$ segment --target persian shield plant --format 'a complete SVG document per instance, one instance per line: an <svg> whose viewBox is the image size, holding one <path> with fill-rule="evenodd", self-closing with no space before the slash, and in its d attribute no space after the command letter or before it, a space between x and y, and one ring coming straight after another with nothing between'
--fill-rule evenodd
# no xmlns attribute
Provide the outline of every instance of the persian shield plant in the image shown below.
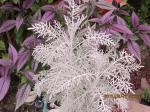
<svg viewBox="0 0 150 112"><path fill-rule="evenodd" d="M81 4L76 4L74 0L65 0L66 8L68 9L67 13L64 17L65 24L63 28L57 20L52 23L44 22L40 22L33 25L29 29L34 31L39 37L43 37L46 41L43 44L36 46L33 52L33 55L36 61L43 63L43 65L49 66L49 70L45 70L34 76L36 81L34 89L37 95L44 95L45 100L49 100L49 103L53 104L57 101L61 105L57 108L59 112L111 112L113 105L117 104L123 112L127 112L127 99L119 97L115 99L115 95L119 96L128 94L130 92L134 93L131 86L130 79L130 73L137 70L142 67L136 61L136 59L125 51L117 51L118 44L119 38L116 38L111 35L98 31L94 30L94 27L87 23L87 16L79 13ZM106 46L105 51L101 46Z"/></svg>

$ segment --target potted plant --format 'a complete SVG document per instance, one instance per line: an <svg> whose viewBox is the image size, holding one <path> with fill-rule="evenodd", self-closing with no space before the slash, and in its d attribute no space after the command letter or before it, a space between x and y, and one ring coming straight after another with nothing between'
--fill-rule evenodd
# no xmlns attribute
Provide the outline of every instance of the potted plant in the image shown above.
<svg viewBox="0 0 150 112"><path fill-rule="evenodd" d="M89 22L88 14L80 13L80 4L78 4L73 0L64 0L68 3L65 4L68 10L67 9L66 15L63 15L64 26L57 20L50 22L40 22L34 24L28 29L34 31L37 37L43 37L46 41L39 45L34 48L33 55L34 59L38 62L43 63L43 66L50 66L50 68L42 71L35 75L35 82L34 91L37 96L44 95L43 100L47 103L54 104L57 106L54 102L59 102L60 105L55 109L49 111L52 112L112 112L112 109L115 104L123 111L126 111L128 107L127 99L120 97L124 94L125 95L132 91L131 87L132 83L129 83L130 78L130 74L132 71L136 71L142 67L136 60L132 55L128 54L125 50L117 51L118 43L119 38L114 39L114 37L108 33L106 33L102 30L98 32ZM106 50L100 47L102 46L106 46ZM120 96L119 98L116 96Z"/></svg>

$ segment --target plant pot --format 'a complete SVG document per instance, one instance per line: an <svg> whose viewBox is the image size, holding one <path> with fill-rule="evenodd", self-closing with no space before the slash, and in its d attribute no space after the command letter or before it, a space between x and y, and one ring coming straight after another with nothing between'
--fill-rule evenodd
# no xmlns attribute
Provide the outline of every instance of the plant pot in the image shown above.
<svg viewBox="0 0 150 112"><path fill-rule="evenodd" d="M140 103L144 105L150 106L150 102L146 101L145 99L141 99Z"/></svg>

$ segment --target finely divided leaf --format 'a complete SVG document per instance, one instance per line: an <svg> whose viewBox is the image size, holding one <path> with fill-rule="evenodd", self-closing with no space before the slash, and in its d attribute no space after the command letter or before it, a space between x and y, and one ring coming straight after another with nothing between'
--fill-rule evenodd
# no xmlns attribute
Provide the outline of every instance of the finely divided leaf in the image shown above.
<svg viewBox="0 0 150 112"><path fill-rule="evenodd" d="M16 95L16 106L15 110L16 110L22 105L23 105L27 98L31 90L31 88L29 84L26 84L22 85L20 89L18 91Z"/></svg>

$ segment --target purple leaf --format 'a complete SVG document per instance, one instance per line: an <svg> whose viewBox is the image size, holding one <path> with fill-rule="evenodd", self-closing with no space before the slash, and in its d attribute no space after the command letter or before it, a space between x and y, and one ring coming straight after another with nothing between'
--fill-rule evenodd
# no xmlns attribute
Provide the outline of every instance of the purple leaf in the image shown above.
<svg viewBox="0 0 150 112"><path fill-rule="evenodd" d="M26 63L30 57L30 52L28 51L22 51L24 52L19 52L18 55L18 59L16 64L17 68L17 71L19 71Z"/></svg>
<svg viewBox="0 0 150 112"><path fill-rule="evenodd" d="M88 21L99 23L101 22L101 19L99 18L93 18Z"/></svg>
<svg viewBox="0 0 150 112"><path fill-rule="evenodd" d="M109 34L114 34L114 36L117 32L111 29L108 28L103 31Z"/></svg>
<svg viewBox="0 0 150 112"><path fill-rule="evenodd" d="M150 32L150 26L146 25L139 25L138 30L145 32Z"/></svg>
<svg viewBox="0 0 150 112"><path fill-rule="evenodd" d="M138 44L134 41L128 41L128 44L127 42L129 52L135 56L133 57L135 57L140 61L141 61L141 57L140 48Z"/></svg>
<svg viewBox="0 0 150 112"><path fill-rule="evenodd" d="M8 76L10 67L8 66L2 66L4 67L0 67L0 76L3 77L7 77Z"/></svg>
<svg viewBox="0 0 150 112"><path fill-rule="evenodd" d="M32 4L36 1L34 0L24 0L23 3L23 9L27 9L31 8Z"/></svg>
<svg viewBox="0 0 150 112"><path fill-rule="evenodd" d="M147 34L143 33L140 33L139 35L148 46L150 47L150 38Z"/></svg>
<svg viewBox="0 0 150 112"><path fill-rule="evenodd" d="M94 5L102 9L112 10L116 9L113 5L105 1L98 1L100 2L95 2L95 4Z"/></svg>
<svg viewBox="0 0 150 112"><path fill-rule="evenodd" d="M121 25L126 25L126 24L125 20L118 16L117 17L117 23Z"/></svg>
<svg viewBox="0 0 150 112"><path fill-rule="evenodd" d="M9 66L13 63L12 62L11 60L6 60L0 59L0 65L3 66Z"/></svg>
<svg viewBox="0 0 150 112"><path fill-rule="evenodd" d="M41 21L44 22L52 20L55 14L52 12L49 11L45 12L45 13L42 17Z"/></svg>
<svg viewBox="0 0 150 112"><path fill-rule="evenodd" d="M55 7L51 5L46 5L41 8L43 11L56 11Z"/></svg>
<svg viewBox="0 0 150 112"><path fill-rule="evenodd" d="M25 77L31 81L33 81L33 79L34 73L30 71L23 71L22 74L24 74Z"/></svg>
<svg viewBox="0 0 150 112"><path fill-rule="evenodd" d="M9 56L13 63L13 66L15 64L18 58L18 54L15 48L10 44L8 50Z"/></svg>
<svg viewBox="0 0 150 112"><path fill-rule="evenodd" d="M118 32L127 34L132 35L133 34L130 30L129 28L128 28L124 25L117 24L113 24L111 28L113 30Z"/></svg>
<svg viewBox="0 0 150 112"><path fill-rule="evenodd" d="M132 38L133 36L128 34L124 34L122 35L123 37L124 42L126 42Z"/></svg>
<svg viewBox="0 0 150 112"><path fill-rule="evenodd" d="M40 64L35 60L33 59L31 66L32 69L35 73L37 69L38 68L38 64Z"/></svg>
<svg viewBox="0 0 150 112"><path fill-rule="evenodd" d="M104 22L108 23L107 22L111 24L115 21L114 20L115 16L113 15L111 16L110 17L110 18L106 19L108 20Z"/></svg>
<svg viewBox="0 0 150 112"><path fill-rule="evenodd" d="M16 105L15 110L16 110L22 105L23 105L29 95L29 94L31 90L31 88L29 84L25 84L21 86L16 95Z"/></svg>
<svg viewBox="0 0 150 112"><path fill-rule="evenodd" d="M33 15L32 22L33 23L39 22L41 19L41 11L40 10L38 11Z"/></svg>
<svg viewBox="0 0 150 112"><path fill-rule="evenodd" d="M12 4L13 3L7 3L3 5L0 7L0 9L7 10L13 10L20 11L20 9Z"/></svg>
<svg viewBox="0 0 150 112"><path fill-rule="evenodd" d="M113 10L112 10L108 12L102 16L101 21L104 25L106 22L107 20L108 22L108 20L112 14Z"/></svg>
<svg viewBox="0 0 150 112"><path fill-rule="evenodd" d="M135 12L132 13L132 17L131 21L133 26L136 27L139 25L139 19L137 15L136 16Z"/></svg>
<svg viewBox="0 0 150 112"><path fill-rule="evenodd" d="M0 80L0 101L3 100L3 99L6 95L8 91L10 84L10 77L8 76L6 77L1 77Z"/></svg>
<svg viewBox="0 0 150 112"><path fill-rule="evenodd" d="M119 13L124 15L129 16L129 13L127 11L119 9L118 11Z"/></svg>
<svg viewBox="0 0 150 112"><path fill-rule="evenodd" d="M19 15L16 19L16 25L17 31L19 29L23 22L23 18L20 16Z"/></svg>
<svg viewBox="0 0 150 112"><path fill-rule="evenodd" d="M0 33L6 32L14 28L15 26L15 20L9 20L5 21L1 26L0 29Z"/></svg>
<svg viewBox="0 0 150 112"><path fill-rule="evenodd" d="M24 40L23 45L23 46L28 48L32 48L36 46L40 43L41 43L41 39L38 38L38 39L33 36L30 36Z"/></svg>

